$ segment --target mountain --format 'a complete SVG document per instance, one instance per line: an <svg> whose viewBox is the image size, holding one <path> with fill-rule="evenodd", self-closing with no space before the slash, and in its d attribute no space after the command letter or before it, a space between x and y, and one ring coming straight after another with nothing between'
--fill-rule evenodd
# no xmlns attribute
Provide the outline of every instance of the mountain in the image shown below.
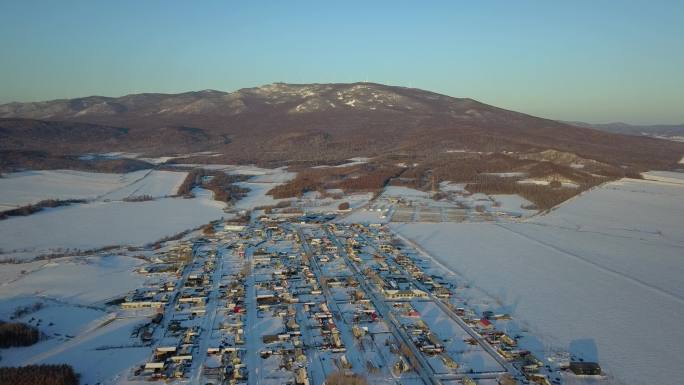
<svg viewBox="0 0 684 385"><path fill-rule="evenodd" d="M662 125L636 125L619 122L600 124L594 124L582 122L566 122L575 126L592 128L607 132L631 135L648 136L680 141L684 141L684 124Z"/></svg>
<svg viewBox="0 0 684 385"><path fill-rule="evenodd" d="M684 144L650 138L615 134L532 116L491 106L468 98L457 98L417 89L369 83L337 84L290 84L277 83L228 93L212 90L174 94L145 93L114 98L98 96L31 103L11 103L0 106L0 151L36 151L62 156L71 156L90 152L125 151L156 155L211 151L220 155L196 161L275 164L340 162L354 156L391 157L395 159L422 159L456 151L485 152L537 152L551 149L608 164L639 169L674 167L684 154Z"/></svg>

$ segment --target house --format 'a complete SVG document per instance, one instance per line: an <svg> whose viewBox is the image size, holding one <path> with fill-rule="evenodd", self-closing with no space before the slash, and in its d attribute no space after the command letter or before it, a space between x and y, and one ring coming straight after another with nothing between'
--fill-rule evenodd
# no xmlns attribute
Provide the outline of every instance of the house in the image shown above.
<svg viewBox="0 0 684 385"><path fill-rule="evenodd" d="M245 225L243 225L235 223L226 223L224 226L224 230L226 231L239 232L245 230Z"/></svg>
<svg viewBox="0 0 684 385"><path fill-rule="evenodd" d="M579 375L601 375L601 369L598 363L592 362L580 362L574 361L570 363L569 368L574 374Z"/></svg>
<svg viewBox="0 0 684 385"><path fill-rule="evenodd" d="M402 299L421 298L425 298L429 295L427 293L421 290L416 289L410 290L405 290L385 289L384 292L385 296L389 299Z"/></svg>
<svg viewBox="0 0 684 385"><path fill-rule="evenodd" d="M488 319L485 318L481 318L477 323L477 327L481 328L479 329L488 330L493 329L494 326L493 325Z"/></svg>

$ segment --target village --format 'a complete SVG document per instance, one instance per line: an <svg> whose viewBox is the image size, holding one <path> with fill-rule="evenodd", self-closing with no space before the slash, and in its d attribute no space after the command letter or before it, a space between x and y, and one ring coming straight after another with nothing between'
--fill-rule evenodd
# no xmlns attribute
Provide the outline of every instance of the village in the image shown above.
<svg viewBox="0 0 684 385"><path fill-rule="evenodd" d="M602 372L597 363L575 361L549 362L518 346L519 335L509 331L510 315L485 309L459 298L459 283L446 276L445 270L380 224L346 224L327 222L316 216L289 218L265 216L246 222L216 221L205 227L201 235L178 243L164 251L157 262L143 268L138 272L149 277L146 285L133 291L119 302L121 311L136 315L147 314L149 321L134 329L131 338L150 348L149 358L130 370L128 381L133 383L155 381L170 383L268 385L282 384L310 385L346 383L399 384L561 384L572 378L598 377Z"/></svg>

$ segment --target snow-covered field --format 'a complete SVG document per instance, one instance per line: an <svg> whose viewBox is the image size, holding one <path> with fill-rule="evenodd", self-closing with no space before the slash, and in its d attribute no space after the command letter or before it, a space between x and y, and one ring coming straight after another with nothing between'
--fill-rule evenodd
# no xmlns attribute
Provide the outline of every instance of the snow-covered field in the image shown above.
<svg viewBox="0 0 684 385"><path fill-rule="evenodd" d="M175 195L178 189L186 177L187 172L178 172L153 170L146 173L144 177L136 180L129 184L100 196L99 200L120 200L129 197L149 196L155 198Z"/></svg>
<svg viewBox="0 0 684 385"><path fill-rule="evenodd" d="M41 170L39 171L29 171L7 174L0 178L0 207L12 208L40 201L46 199L93 199L141 179L149 171L140 171L124 174L94 173L70 170L63 170L49 171Z"/></svg>
<svg viewBox="0 0 684 385"><path fill-rule="evenodd" d="M4 300L32 296L44 297L76 304L91 305L106 301L129 291L142 283L142 279L140 275L133 273L135 269L142 264L142 260L129 257L112 255L114 256L92 257L61 258L46 263L20 278L0 285L0 299ZM5 310L0 305L0 315Z"/></svg>
<svg viewBox="0 0 684 385"><path fill-rule="evenodd" d="M538 211L525 208L534 206L533 203L516 194L495 194L490 196L497 202L496 210L513 215L526 216L531 216Z"/></svg>
<svg viewBox="0 0 684 385"><path fill-rule="evenodd" d="M174 195L187 174L186 172L177 172L150 170L142 170L124 174L97 173L69 170L42 170L38 171L29 171L7 174L0 178L0 211L38 202L47 199L81 199L118 200L131 196L149 195L153 197L162 197L170 195Z"/></svg>
<svg viewBox="0 0 684 385"><path fill-rule="evenodd" d="M9 174L0 179L0 210L12 208L46 199L88 199L89 203L49 209L24 217L13 217L0 222L0 259L16 258L29 259L37 255L68 251L92 249L115 245L143 245L220 218L232 215L224 213L225 203L212 201L211 192L197 189L194 199L172 198L188 173L183 171L143 170L125 174L92 173L68 170L52 171L31 171ZM272 188L293 178L296 174L280 169L267 169L251 166L215 165L217 169L233 174L252 175L251 180L240 184L250 189L248 196L238 202L235 208L248 210L257 206L274 204L279 201L265 194ZM141 202L124 202L125 197L150 196L157 200Z"/></svg>
<svg viewBox="0 0 684 385"><path fill-rule="evenodd" d="M192 199L176 198L166 198L142 202L99 202L48 209L26 217L14 217L0 222L0 248L4 253L0 257L7 258L21 255L25 257L61 250L72 249L84 250L113 245L137 245L146 244L157 240L229 215L223 212L224 203L212 200L211 192L204 190L196 190L196 197Z"/></svg>
<svg viewBox="0 0 684 385"><path fill-rule="evenodd" d="M131 367L145 359L149 354L149 347L120 345L130 340L131 329L145 320L138 318L112 318L104 312L89 311L76 307L53 307L49 313L62 316L54 318L69 324L83 325L84 328L71 338L61 334L28 347L3 349L2 366L20 366L32 364L70 364L81 375L80 384L111 383L120 383L119 379L124 381ZM65 313L69 319L65 319Z"/></svg>
<svg viewBox="0 0 684 385"><path fill-rule="evenodd" d="M673 183L680 184L684 184L684 173L677 172L659 171L652 171L641 174L646 180L653 180Z"/></svg>
<svg viewBox="0 0 684 385"><path fill-rule="evenodd" d="M113 255L104 257L85 257L67 258L17 265L25 268L31 265L29 273L17 276L11 281L4 281L0 286L0 319L8 320L18 307L33 307L37 302L43 306L15 319L39 328L45 337L33 346L2 349L2 366L8 366L47 363L69 363L82 375L81 383L92 383L119 375L149 354L149 348L122 346L128 344L132 327L145 320L140 318L118 318L115 313L108 313L99 307L104 302L127 292L143 283L144 278L133 271L143 262L135 258ZM110 346L121 346L117 349L105 349ZM14 265L2 265L3 270Z"/></svg>
<svg viewBox="0 0 684 385"><path fill-rule="evenodd" d="M397 232L414 241L472 285L480 288L498 301L503 311L509 311L540 340L537 347L547 350L563 349L589 360L597 359L609 375L608 383L641 384L679 384L681 377L678 372L684 352L684 332L680 325L684 315L684 185L667 182L621 180L594 189L565 203L548 215L532 218L525 222L413 224L392 225Z"/></svg>

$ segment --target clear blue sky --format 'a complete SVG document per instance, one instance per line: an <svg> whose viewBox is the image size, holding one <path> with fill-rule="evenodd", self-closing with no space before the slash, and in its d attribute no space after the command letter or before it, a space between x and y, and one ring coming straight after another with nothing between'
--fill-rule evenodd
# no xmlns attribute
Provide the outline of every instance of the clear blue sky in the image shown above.
<svg viewBox="0 0 684 385"><path fill-rule="evenodd" d="M596 122L621 121L640 123L683 123L684 115L684 1L577 0L569 1L447 1L430 3L414 1L181 1L125 0L107 1L0 0L0 103L93 95L117 96L142 92L175 92L210 88L228 91L279 81L298 83L371 81L426 89L458 97L470 97L495 105L550 118Z"/></svg>

